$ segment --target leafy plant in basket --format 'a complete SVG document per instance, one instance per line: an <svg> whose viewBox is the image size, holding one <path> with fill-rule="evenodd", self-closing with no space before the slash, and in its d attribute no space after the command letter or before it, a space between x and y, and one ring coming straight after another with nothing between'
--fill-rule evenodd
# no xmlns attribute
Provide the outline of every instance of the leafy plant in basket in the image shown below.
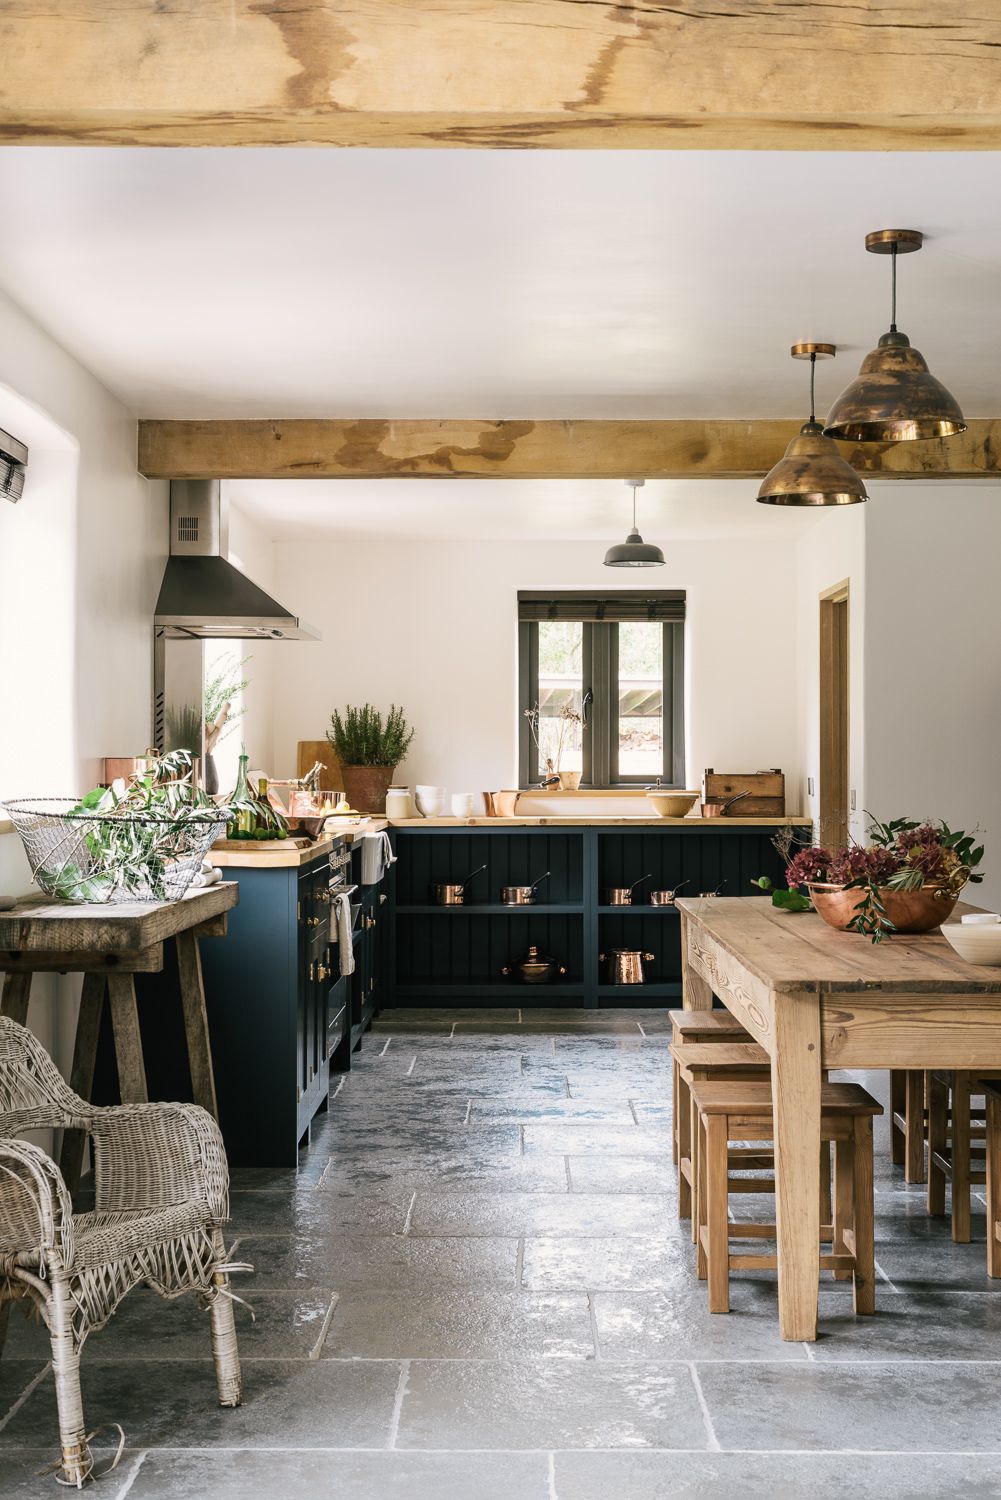
<svg viewBox="0 0 1001 1500"><path fill-rule="evenodd" d="M191 755L185 749L161 757L133 776L121 792L114 787L94 789L73 806L41 802L8 802L4 804L21 837L37 883L48 894L68 901L104 903L123 900L170 901L182 896L208 848L224 828L230 809L219 806L191 782Z"/></svg>
<svg viewBox="0 0 1001 1500"><path fill-rule="evenodd" d="M884 823L871 817L867 845L851 844L832 851L820 846L806 847L790 858L785 873L791 893L805 887L816 910L833 927L867 936L876 944L895 931L913 933L931 930L948 917L966 885L979 883L984 878L978 868L985 852L974 836L944 824L901 818Z"/></svg>

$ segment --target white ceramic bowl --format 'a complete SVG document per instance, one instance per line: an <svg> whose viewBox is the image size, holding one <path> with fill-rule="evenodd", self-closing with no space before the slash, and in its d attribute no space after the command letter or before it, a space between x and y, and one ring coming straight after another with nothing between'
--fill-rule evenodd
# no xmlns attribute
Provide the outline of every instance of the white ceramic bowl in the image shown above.
<svg viewBox="0 0 1001 1500"><path fill-rule="evenodd" d="M452 793L451 802L451 809L454 816L461 818L473 817L475 810L476 794L469 792Z"/></svg>
<svg viewBox="0 0 1001 1500"><path fill-rule="evenodd" d="M941 929L943 935L959 957L971 964L988 967L1001 967L1001 924L983 925L948 922Z"/></svg>
<svg viewBox="0 0 1001 1500"><path fill-rule="evenodd" d="M445 811L447 792L446 788L427 785L418 785L415 789L415 798L418 811L425 817L437 817L443 815Z"/></svg>

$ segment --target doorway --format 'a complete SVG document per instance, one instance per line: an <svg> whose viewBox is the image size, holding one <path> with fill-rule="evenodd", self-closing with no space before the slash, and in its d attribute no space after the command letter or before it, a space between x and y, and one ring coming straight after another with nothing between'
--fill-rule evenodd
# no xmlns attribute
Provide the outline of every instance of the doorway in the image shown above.
<svg viewBox="0 0 1001 1500"><path fill-rule="evenodd" d="M837 848L847 844L850 806L849 772L849 586L846 581L823 593L820 598L819 668L820 698L820 802L819 839L824 846Z"/></svg>

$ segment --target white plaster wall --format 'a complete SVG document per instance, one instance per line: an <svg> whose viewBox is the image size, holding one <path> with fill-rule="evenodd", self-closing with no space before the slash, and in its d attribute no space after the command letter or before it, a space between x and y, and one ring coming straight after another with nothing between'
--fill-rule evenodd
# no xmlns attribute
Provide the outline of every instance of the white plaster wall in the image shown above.
<svg viewBox="0 0 1001 1500"><path fill-rule="evenodd" d="M226 643L238 659L250 658L245 669L248 685L244 695L245 712L238 729L231 738L244 744L250 757L251 768L274 774L275 752L275 727L274 674L285 652L297 650L297 642L236 641ZM229 560L261 587L284 602L277 590L273 544L260 526L234 505L229 509Z"/></svg>
<svg viewBox="0 0 1001 1500"><path fill-rule="evenodd" d="M976 902L1001 909L1001 615L998 586L1001 551L1001 494L996 484L969 483L952 485L908 483L882 486L867 508L866 569L866 666L864 744L867 808L883 819L906 815L945 819L952 827L980 828L986 845L986 881L970 893Z"/></svg>
<svg viewBox="0 0 1001 1500"><path fill-rule="evenodd" d="M275 592L323 630L323 642L276 646L274 690L277 774L294 770L296 740L323 736L333 707L369 700L380 707L401 703L418 731L411 754L398 779L404 783L432 782L460 791L517 785L517 593L519 589L599 589L610 585L600 542L396 542L375 539L275 544ZM704 769L745 770L781 765L797 788L801 775L795 655L779 629L795 591L793 544L714 541L674 543L668 550L668 565L643 584L654 588L685 587L688 597L686 704L688 784L697 787ZM633 583L618 576L617 588Z"/></svg>
<svg viewBox="0 0 1001 1500"><path fill-rule="evenodd" d="M132 753L148 745L151 726L152 615L167 548L166 485L149 483L136 473L136 418L10 299L0 294L0 424L22 432L32 450L24 496L16 507L1 501L0 547L4 572L18 576L19 602L12 634L7 620L0 648L0 705L8 754L0 760L0 796L73 794L95 785L103 755ZM40 979L34 983L30 1023L65 1068L69 1063L78 981ZM0 836L0 891L26 890L29 872L15 835Z"/></svg>

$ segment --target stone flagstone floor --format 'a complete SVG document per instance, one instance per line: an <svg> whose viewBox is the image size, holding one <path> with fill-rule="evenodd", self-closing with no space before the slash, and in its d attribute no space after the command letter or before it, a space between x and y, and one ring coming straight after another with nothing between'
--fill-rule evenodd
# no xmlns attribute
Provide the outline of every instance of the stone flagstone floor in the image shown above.
<svg viewBox="0 0 1001 1500"><path fill-rule="evenodd" d="M921 1189L907 1189L888 1159L886 1120L877 1123L878 1316L855 1321L847 1287L824 1278L818 1343L786 1345L778 1338L774 1279L765 1273L736 1276L730 1316L709 1316L685 1225L679 1224L669 1138L668 1026L661 1012L395 1012L382 1016L336 1092L299 1169L234 1172L231 1237L256 1270L237 1287L257 1316L237 1308L247 1401L237 1412L216 1407L206 1317L190 1299L168 1306L139 1290L84 1351L84 1401L89 1426L120 1421L129 1443L121 1466L94 1491L110 1500L280 1500L403 1500L666 1500L672 1497L878 1497L1001 1496L1001 1297L985 1276L983 1202L977 1202L972 1246L952 1246L946 1222L927 1219ZM43 1331L15 1316L0 1368L0 1494L7 1500L57 1493L54 1479L35 1476L56 1454L55 1410ZM885 1101L886 1075L858 1076Z"/></svg>

